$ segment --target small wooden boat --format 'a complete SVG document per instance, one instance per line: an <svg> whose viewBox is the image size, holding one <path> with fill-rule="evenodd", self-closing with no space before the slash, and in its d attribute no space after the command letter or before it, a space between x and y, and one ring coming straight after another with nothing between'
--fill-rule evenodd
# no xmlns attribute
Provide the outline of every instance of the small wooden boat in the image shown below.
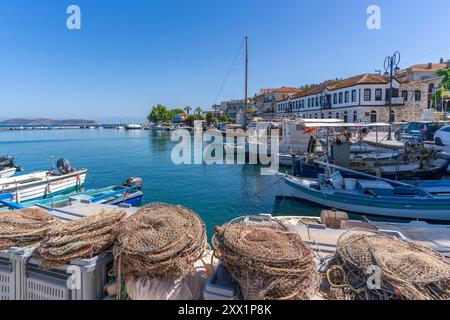
<svg viewBox="0 0 450 320"><path fill-rule="evenodd" d="M40 198L47 198L62 193L68 192L71 190L80 190L84 183L88 170L86 169L74 169L66 159L60 159L57 163L58 170L43 171L7 178L0 178L0 194L13 194L13 201L19 203L30 200Z"/></svg>
<svg viewBox="0 0 450 320"><path fill-rule="evenodd" d="M446 221L450 221L450 181L428 181L402 182L383 179L368 175L369 179L338 178L336 174L329 177L322 176L318 179L311 179L301 178L289 175L283 175L279 173L275 177L274 189L276 198L282 198L312 202L322 206L360 214L398 218Z"/></svg>
<svg viewBox="0 0 450 320"><path fill-rule="evenodd" d="M4 157L0 157L0 178L8 178L14 176L17 171L22 171L22 167L15 165L14 160L14 158L10 156L2 156Z"/></svg>
<svg viewBox="0 0 450 320"><path fill-rule="evenodd" d="M58 208L62 208L79 203L87 203L106 204L118 206L121 205L128 205L132 206L141 203L143 195L142 188L142 179L138 178L130 178L121 185L89 190L82 192L60 195L45 199L32 200L19 203L12 201L13 195L4 194L0 200L0 204L3 204L0 210L27 208L28 207L38 206L50 211Z"/></svg>

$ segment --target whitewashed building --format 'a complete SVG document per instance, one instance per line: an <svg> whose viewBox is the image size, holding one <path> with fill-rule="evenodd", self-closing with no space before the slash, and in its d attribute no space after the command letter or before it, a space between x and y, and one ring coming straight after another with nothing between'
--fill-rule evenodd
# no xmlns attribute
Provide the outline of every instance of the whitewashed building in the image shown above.
<svg viewBox="0 0 450 320"><path fill-rule="evenodd" d="M309 119L324 119L331 118L342 119L347 122L363 122L367 123L380 122L389 122L389 104L390 84L389 77L367 73L361 75L342 80L328 81L319 86L299 93L291 96L287 99L278 103L276 109L277 117L297 117ZM423 97L422 87L412 88L408 89L413 93L401 89L402 87L400 80L394 79L392 84L393 88L392 95L392 110L391 119L393 122L398 121L410 121L412 116L407 111L409 102L425 102L416 108L417 115L421 108L426 108L426 97Z"/></svg>

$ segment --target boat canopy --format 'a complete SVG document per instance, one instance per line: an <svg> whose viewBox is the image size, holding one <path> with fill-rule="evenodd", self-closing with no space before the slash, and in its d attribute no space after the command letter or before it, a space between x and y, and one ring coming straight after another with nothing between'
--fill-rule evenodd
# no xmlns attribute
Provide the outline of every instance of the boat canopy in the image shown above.
<svg viewBox="0 0 450 320"><path fill-rule="evenodd" d="M385 123L333 123L329 123L321 121L319 122L305 123L306 128L328 128L353 127L357 128L364 127L383 127L390 126L389 124Z"/></svg>

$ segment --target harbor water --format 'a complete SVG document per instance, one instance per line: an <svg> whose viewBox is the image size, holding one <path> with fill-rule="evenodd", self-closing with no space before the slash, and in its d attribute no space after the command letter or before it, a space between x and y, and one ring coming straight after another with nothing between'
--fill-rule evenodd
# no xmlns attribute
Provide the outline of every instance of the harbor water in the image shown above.
<svg viewBox="0 0 450 320"><path fill-rule="evenodd" d="M16 163L24 167L24 173L50 169L51 165L50 157L53 156L55 160L64 157L69 159L76 168L88 168L89 172L84 189L97 188L120 184L129 177L142 177L144 184L144 204L154 202L163 202L182 205L190 208L199 213L206 223L209 235L211 235L216 225L220 225L236 217L249 214L270 213L277 215L319 215L322 208L309 204L287 201L275 200L271 195L271 177L261 175L259 166L241 165L174 165L171 160L171 152L176 143L171 141L170 133L139 130L133 131L122 131L107 129L71 129L73 130L0 131L0 155L13 155L16 159Z"/></svg>

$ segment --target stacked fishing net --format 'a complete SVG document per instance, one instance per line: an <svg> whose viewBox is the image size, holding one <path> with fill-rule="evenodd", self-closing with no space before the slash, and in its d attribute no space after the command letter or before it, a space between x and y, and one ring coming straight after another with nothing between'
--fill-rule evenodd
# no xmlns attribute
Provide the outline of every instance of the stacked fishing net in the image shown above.
<svg viewBox="0 0 450 320"><path fill-rule="evenodd" d="M205 225L196 213L186 208L179 206L174 206L161 203L157 203L143 207L135 214L123 221L118 230L117 244L114 251L116 270L119 276L127 280L145 277L160 280L167 278L182 278L191 273L195 262L202 257L207 247Z"/></svg>
<svg viewBox="0 0 450 320"><path fill-rule="evenodd" d="M328 291L328 296L333 299L400 299L417 300L450 299L450 264L436 251L392 237L368 231L353 230L342 235L338 241L337 252L334 258L328 265L327 276L330 287Z"/></svg>
<svg viewBox="0 0 450 320"><path fill-rule="evenodd" d="M253 223L244 220L232 222L216 229L216 233L212 240L215 248L217 257L223 261L233 277L239 284L247 300L265 300L309 299L313 297L318 290L319 276L312 250L304 243L298 234L290 232L284 225L275 222L271 223Z"/></svg>
<svg viewBox="0 0 450 320"><path fill-rule="evenodd" d="M57 220L46 211L39 208L29 208L13 211L8 211L0 213L0 250L5 250L14 247L25 247L34 245L46 236L51 227L58 224Z"/></svg>
<svg viewBox="0 0 450 320"><path fill-rule="evenodd" d="M126 212L122 210L113 210L109 211L103 210L96 214L59 225L51 229L46 238L40 244L37 251L44 261L44 265L50 267L68 263L73 259L82 258L90 258L103 252L111 248L115 242L116 238L115 231L120 221L126 216Z"/></svg>

